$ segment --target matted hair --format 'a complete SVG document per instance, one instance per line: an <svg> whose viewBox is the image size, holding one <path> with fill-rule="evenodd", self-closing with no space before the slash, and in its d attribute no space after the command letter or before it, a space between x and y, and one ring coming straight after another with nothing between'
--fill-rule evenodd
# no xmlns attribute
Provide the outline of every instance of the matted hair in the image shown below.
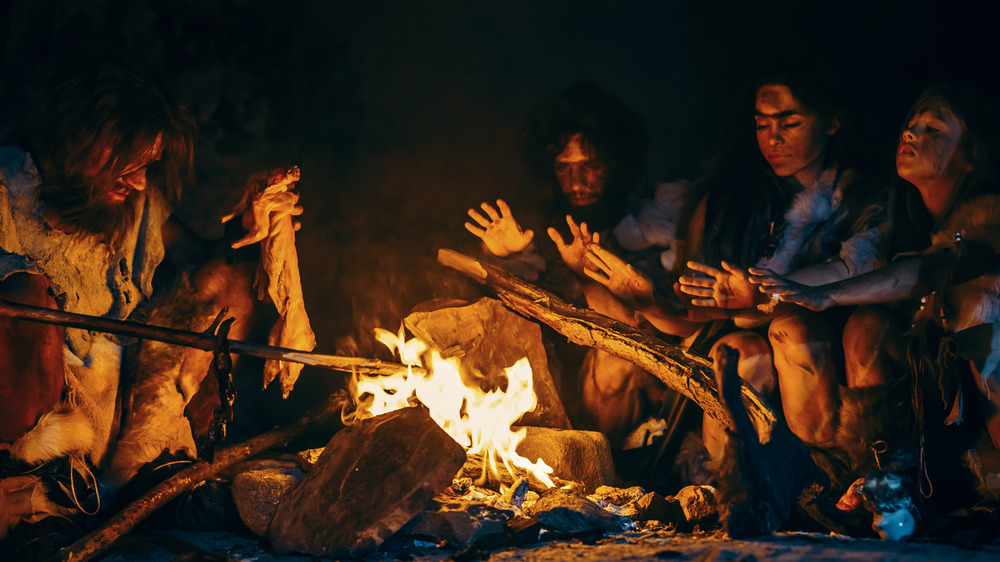
<svg viewBox="0 0 1000 562"><path fill-rule="evenodd" d="M566 92L535 107L525 118L519 140L520 150L532 175L550 190L552 213L557 216L565 215L570 208L560 190L554 167L554 161L575 134L582 133L582 144L600 160L607 172L607 183L599 201L600 213L598 217L614 222L621 218L621 209L624 203L646 179L646 164L650 139L640 116L623 102L600 89L593 82L581 82Z"/></svg>
<svg viewBox="0 0 1000 562"><path fill-rule="evenodd" d="M62 219L86 231L107 233L108 242L116 242L127 230L135 209L117 218L93 209L98 196L112 189L127 168L147 157L157 140L161 138L162 156L147 169L149 188L160 190L169 202L176 203L180 197L183 183L191 177L196 127L195 119L169 92L148 73L132 63L103 56L99 59L77 59L43 83L29 101L29 110L20 136L38 164L43 178L40 195L43 202L58 213ZM123 221L129 224L105 224L109 221Z"/></svg>

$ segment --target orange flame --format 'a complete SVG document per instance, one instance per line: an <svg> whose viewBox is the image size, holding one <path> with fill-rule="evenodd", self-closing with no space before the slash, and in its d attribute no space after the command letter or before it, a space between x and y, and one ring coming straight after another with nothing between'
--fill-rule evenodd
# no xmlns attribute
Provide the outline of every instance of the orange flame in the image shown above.
<svg viewBox="0 0 1000 562"><path fill-rule="evenodd" d="M398 354L408 370L393 375L381 376L356 375L352 389L359 412L373 416L414 405L414 400L426 406L432 419L471 455L482 454L485 462L495 476L500 473L496 462L500 461L514 478L526 471L548 487L556 486L549 476L554 471L541 459L534 463L516 453L517 446L527 434L525 427L513 433L510 428L525 412L533 411L537 404L537 398L533 390L532 370L526 357L504 370L509 382L506 391L496 390L485 392L480 388L467 386L462 380L459 361L454 358L444 359L437 350L428 350L427 344L417 338L406 340L402 326L398 334L380 329L375 329L376 339ZM426 369L426 377L414 373L413 366Z"/></svg>

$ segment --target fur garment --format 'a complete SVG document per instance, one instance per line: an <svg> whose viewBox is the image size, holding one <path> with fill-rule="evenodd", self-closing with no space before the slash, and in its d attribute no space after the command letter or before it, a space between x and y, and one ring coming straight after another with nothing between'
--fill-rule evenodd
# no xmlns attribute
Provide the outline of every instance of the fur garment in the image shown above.
<svg viewBox="0 0 1000 562"><path fill-rule="evenodd" d="M946 332L952 334L984 324L1000 325L1000 267L994 266L991 271L967 282L947 287L930 297L920 314L940 323ZM1000 194L986 194L967 201L957 207L943 226L932 235L933 245L931 251L959 251L962 243L974 242L983 243L991 247L996 254L1000 255ZM985 379L995 375L1000 368L1000 330L994 329L989 352L982 354L983 359L977 364ZM943 311L943 317L937 315L938 310Z"/></svg>
<svg viewBox="0 0 1000 562"><path fill-rule="evenodd" d="M185 356L176 346L151 340L142 340L129 362L133 374L123 398L123 419L121 435L109 469L109 476L113 484L120 486L132 478L143 465L159 457L164 451L196 458L197 452L190 424L183 411L198 390L206 372L185 372L183 360ZM160 299L150 312L147 323L195 332L201 332L210 326L214 318L211 308L202 302L186 277L182 276L178 284Z"/></svg>

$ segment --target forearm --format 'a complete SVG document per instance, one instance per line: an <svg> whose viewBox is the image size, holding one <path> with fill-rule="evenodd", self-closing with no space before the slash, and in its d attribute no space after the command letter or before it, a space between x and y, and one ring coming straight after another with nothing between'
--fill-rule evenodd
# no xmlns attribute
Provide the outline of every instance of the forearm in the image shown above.
<svg viewBox="0 0 1000 562"><path fill-rule="evenodd" d="M589 279L581 279L580 282L588 307L596 312L635 327L639 324L635 318L635 311L626 305L613 294L604 286Z"/></svg>
<svg viewBox="0 0 1000 562"><path fill-rule="evenodd" d="M788 279L804 285L813 286L820 286L835 283L848 278L850 273L845 263L839 259L834 260L820 264L804 267L792 272L787 275Z"/></svg>

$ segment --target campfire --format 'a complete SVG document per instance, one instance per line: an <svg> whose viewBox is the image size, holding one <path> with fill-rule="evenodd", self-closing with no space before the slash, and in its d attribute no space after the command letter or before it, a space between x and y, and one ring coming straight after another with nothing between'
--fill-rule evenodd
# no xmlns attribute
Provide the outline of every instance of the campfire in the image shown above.
<svg viewBox="0 0 1000 562"><path fill-rule="evenodd" d="M531 368L527 359L523 358L504 370L506 379L500 388L486 391L477 384L484 377L464 369L457 358L444 358L438 350L428 348L426 343L417 338L405 340L405 329L401 326L398 334L376 328L376 339L397 354L407 369L394 375L372 376L359 374L352 378L351 391L357 405L356 418L362 419L413 406L415 402L427 406L431 418L471 456L482 456L485 468L477 485L485 485L490 476L501 483L501 493L506 491L498 461L512 477L530 475L548 487L556 486L549 476L554 470L541 459L533 462L517 453L517 447L524 439L528 429L511 430L511 426L527 412L533 411L537 404ZM419 373L413 367L424 367Z"/></svg>

